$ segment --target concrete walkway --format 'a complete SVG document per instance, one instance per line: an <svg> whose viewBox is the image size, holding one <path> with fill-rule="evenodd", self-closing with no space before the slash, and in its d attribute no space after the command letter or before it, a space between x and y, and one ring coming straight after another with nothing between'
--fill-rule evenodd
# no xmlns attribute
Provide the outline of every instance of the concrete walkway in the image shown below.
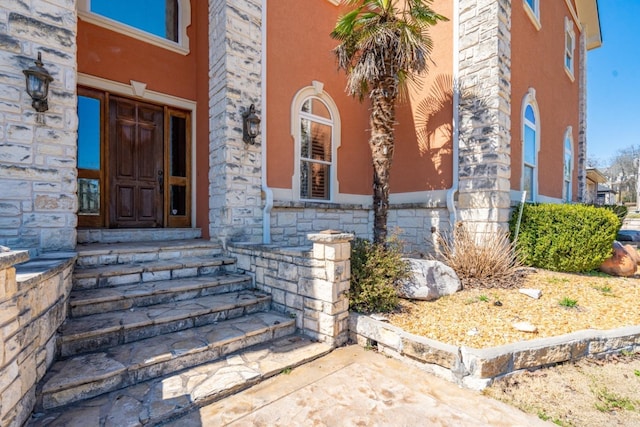
<svg viewBox="0 0 640 427"><path fill-rule="evenodd" d="M469 426L549 426L539 419L500 402L484 397L479 393L464 389L399 361L357 346L348 346L336 350L330 354L298 368L265 381L252 388L202 408L164 425L174 427L219 426L452 426L460 427Z"/></svg>

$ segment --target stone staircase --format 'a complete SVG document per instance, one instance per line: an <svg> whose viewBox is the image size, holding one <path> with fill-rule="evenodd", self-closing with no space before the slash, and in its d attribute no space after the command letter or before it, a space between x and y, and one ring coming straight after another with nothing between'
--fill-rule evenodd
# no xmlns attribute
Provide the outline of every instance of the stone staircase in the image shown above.
<svg viewBox="0 0 640 427"><path fill-rule="evenodd" d="M59 331L57 349L59 357L38 386L35 410L29 425L126 425L156 424L294 366L327 353L331 348L296 334L295 320L270 310L271 296L254 289L252 276L236 272L235 260L224 256L219 245L180 233L162 229L162 241L150 229L146 234L138 230L127 234L115 229L113 235L101 230L85 234L77 248L78 254L69 303L69 316Z"/></svg>

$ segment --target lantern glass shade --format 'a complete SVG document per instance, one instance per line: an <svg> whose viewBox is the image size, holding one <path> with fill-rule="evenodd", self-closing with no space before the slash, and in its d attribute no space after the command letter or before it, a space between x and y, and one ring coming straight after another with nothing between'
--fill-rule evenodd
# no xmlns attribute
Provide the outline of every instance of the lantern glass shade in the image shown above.
<svg viewBox="0 0 640 427"><path fill-rule="evenodd" d="M28 74L26 77L27 92L31 97L33 99L37 99L41 100L46 98L48 95L48 91L49 81L36 74Z"/></svg>

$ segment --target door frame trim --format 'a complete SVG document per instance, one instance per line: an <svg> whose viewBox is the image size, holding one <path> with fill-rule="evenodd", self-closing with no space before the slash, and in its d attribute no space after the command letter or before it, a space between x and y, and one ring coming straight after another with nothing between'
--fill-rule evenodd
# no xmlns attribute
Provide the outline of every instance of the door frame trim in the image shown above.
<svg viewBox="0 0 640 427"><path fill-rule="evenodd" d="M145 83L131 81L130 85L125 84L78 72L77 83L79 85L106 91L118 95L173 107L187 111L191 113L191 206L191 228L195 228L196 224L196 178L197 174L196 167L196 113L197 103L187 99L145 89L140 90L141 85Z"/></svg>

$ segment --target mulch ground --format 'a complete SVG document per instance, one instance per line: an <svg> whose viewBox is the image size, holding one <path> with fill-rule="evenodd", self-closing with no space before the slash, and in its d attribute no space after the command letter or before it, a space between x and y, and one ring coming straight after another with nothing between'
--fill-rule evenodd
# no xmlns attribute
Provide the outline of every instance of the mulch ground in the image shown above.
<svg viewBox="0 0 640 427"><path fill-rule="evenodd" d="M560 273L541 270L535 270L526 276L515 289L493 288L489 289L467 288L453 295L429 302L403 300L398 311L387 316L392 324L412 333L450 344L481 348L491 347L520 341L561 335L586 329L608 330L625 326L640 325L640 276L620 278L603 275L588 275ZM533 333L516 331L511 325L515 322L529 322L537 327L537 332ZM518 288L534 288L542 291L542 297L537 300L519 292Z"/></svg>

